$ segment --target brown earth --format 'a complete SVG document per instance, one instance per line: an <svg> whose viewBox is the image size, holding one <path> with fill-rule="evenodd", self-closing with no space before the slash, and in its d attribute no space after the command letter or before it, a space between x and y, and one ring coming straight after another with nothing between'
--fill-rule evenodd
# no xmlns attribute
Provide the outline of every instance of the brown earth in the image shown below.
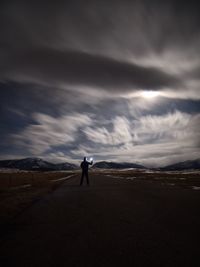
<svg viewBox="0 0 200 267"><path fill-rule="evenodd" d="M67 172L26 172L21 171L17 172L12 172L0 173L0 227L1 225L0 234L3 229L3 225L12 222L13 218L33 204L35 202L41 199L41 197L51 192L57 188L63 181L72 175L75 175L71 171Z"/></svg>

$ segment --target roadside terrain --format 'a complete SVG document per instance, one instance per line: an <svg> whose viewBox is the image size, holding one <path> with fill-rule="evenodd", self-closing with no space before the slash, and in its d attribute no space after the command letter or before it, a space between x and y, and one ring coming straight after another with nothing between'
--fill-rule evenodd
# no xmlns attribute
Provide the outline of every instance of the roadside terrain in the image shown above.
<svg viewBox="0 0 200 267"><path fill-rule="evenodd" d="M79 184L80 174L76 173L69 179L63 180L61 184L48 194L41 194L37 201L14 217L6 226L0 240L0 258L2 266L198 266L200 262L199 258L200 220L200 178L199 173L163 173L124 171L100 171L90 170L90 186L85 185L80 188Z"/></svg>
<svg viewBox="0 0 200 267"><path fill-rule="evenodd" d="M14 217L18 215L37 201L38 201L45 195L50 193L56 189L63 182L67 179L75 175L76 172L67 171L55 172L39 172L35 171L33 172L29 171L9 170L1 170L0 177L0 232L4 232L4 227L12 221Z"/></svg>

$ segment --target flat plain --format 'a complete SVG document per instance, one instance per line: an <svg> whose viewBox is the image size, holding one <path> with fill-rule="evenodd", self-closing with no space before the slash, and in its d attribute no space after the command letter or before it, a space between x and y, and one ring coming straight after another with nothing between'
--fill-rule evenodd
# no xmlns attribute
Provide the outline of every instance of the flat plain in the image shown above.
<svg viewBox="0 0 200 267"><path fill-rule="evenodd" d="M35 186L2 189L1 194L20 195L25 191L25 199L29 196L31 191L44 189L37 194L37 202L34 195L25 203L23 207L18 208L18 213L5 222L1 224L1 237L0 248L1 254L0 259L3 266L198 266L200 262L199 258L200 220L200 176L198 172L183 173L177 172L169 173L137 171L131 170L122 171L118 170L90 170L90 186L84 185L79 187L80 173L69 173L64 175L70 179L63 179L53 188L46 190L52 182L48 182Z"/></svg>

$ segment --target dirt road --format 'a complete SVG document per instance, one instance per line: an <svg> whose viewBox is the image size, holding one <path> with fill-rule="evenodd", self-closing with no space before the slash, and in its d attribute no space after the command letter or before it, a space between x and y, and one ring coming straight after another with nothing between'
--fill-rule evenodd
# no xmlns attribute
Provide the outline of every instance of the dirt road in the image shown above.
<svg viewBox="0 0 200 267"><path fill-rule="evenodd" d="M90 187L85 186L79 187L79 177L76 176L66 181L57 190L38 201L16 218L10 226L5 229L5 233L1 239L0 248L0 254L1 266L18 266L22 267L41 266L90 266L94 267L103 266L199 266L200 262L200 229L200 191L169 185L164 185L160 182L156 182L139 179L133 180L118 179L102 175L92 174Z"/></svg>

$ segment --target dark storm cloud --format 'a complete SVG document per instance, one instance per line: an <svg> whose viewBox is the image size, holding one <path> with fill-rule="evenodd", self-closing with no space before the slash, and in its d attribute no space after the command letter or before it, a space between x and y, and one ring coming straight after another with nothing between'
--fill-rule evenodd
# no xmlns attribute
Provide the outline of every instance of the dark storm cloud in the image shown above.
<svg viewBox="0 0 200 267"><path fill-rule="evenodd" d="M90 45L95 49L97 45L103 48L103 42L113 38L119 41L120 45L135 49L137 45L139 50L144 48L145 43L139 43L143 38L148 44L153 45L153 49L160 49L167 44L185 46L193 41L198 32L200 7L198 1L165 0L161 1L155 0L150 1L146 0L129 1L125 0L95 1L56 1L56 3L43 1L38 2L34 1L3 1L1 19L5 26L3 32L4 36L12 40L17 39L17 44L22 45L25 40L28 45L28 39L31 45L33 41L40 43L44 42L58 45L63 39L68 41L68 46L73 44L73 39L79 41L79 48L84 44ZM21 30L17 33L15 30Z"/></svg>
<svg viewBox="0 0 200 267"><path fill-rule="evenodd" d="M57 86L61 83L95 86L104 89L123 90L138 89L156 89L166 87L177 89L177 85L184 87L180 82L183 77L184 73L174 74L169 63L182 65L182 54L191 56L199 50L198 46L199 40L198 28L199 22L198 7L194 2L186 3L180 5L180 1L150 1L111 1L107 2L89 1L69 1L65 3L61 1L56 4L43 2L39 4L31 1L7 1L2 7L1 25L2 45L2 58L0 68L2 80L28 81L46 84L55 82ZM155 57L156 61L159 54L162 62L167 61L163 68L155 64ZM165 55L168 50L173 51L169 58Z"/></svg>
<svg viewBox="0 0 200 267"><path fill-rule="evenodd" d="M96 56L81 52L67 51L63 52L51 49L37 49L26 52L25 50L23 53L16 56L12 56L10 60L7 61L8 67L4 65L3 76L6 79L15 79L19 81L38 83L50 84L54 83L59 85L65 82L67 84L87 85L105 89L118 90L131 90L140 88L143 89L156 89L169 86L174 86L178 83L178 79L156 68L140 66L136 64L132 64L101 56Z"/></svg>

